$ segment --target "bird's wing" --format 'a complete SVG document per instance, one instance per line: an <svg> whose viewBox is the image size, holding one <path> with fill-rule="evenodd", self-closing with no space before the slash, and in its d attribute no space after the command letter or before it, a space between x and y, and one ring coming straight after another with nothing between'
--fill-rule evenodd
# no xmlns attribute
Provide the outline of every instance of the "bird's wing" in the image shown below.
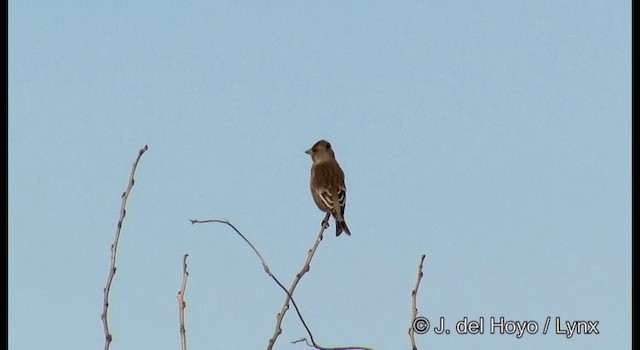
<svg viewBox="0 0 640 350"><path fill-rule="evenodd" d="M324 187L320 187L316 189L317 196L321 199L325 206L330 212L334 212L335 202L330 190L328 188Z"/></svg>
<svg viewBox="0 0 640 350"><path fill-rule="evenodd" d="M346 203L346 196L347 192L346 191L346 187L343 185L338 188L338 190L337 195L339 203L340 208L340 212L343 216L344 214Z"/></svg>
<svg viewBox="0 0 640 350"><path fill-rule="evenodd" d="M318 196L329 210L333 213L344 214L344 210L346 203L346 187L344 181L344 173L336 161L319 164L316 169L317 173L316 177L317 181L316 192Z"/></svg>

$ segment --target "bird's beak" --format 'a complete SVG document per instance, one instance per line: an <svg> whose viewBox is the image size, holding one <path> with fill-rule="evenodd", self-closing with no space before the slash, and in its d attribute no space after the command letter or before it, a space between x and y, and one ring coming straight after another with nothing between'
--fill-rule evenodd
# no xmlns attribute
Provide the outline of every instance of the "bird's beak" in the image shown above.
<svg viewBox="0 0 640 350"><path fill-rule="evenodd" d="M312 153L311 149L307 150L304 152L309 155L311 155L311 151Z"/></svg>

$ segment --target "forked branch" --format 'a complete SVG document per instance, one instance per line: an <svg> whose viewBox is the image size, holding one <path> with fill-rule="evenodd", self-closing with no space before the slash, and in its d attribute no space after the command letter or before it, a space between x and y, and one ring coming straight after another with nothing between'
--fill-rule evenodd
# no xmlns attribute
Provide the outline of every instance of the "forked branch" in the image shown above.
<svg viewBox="0 0 640 350"><path fill-rule="evenodd" d="M271 271L264 259L252 243L232 224L228 221L224 220L190 220L192 224L203 223L220 223L225 224L232 228L252 249L261 261L261 263L265 271L287 295L287 300L286 305L288 309L288 301L291 300L302 323L313 342L313 338L312 334L302 316L294 300L293 300L291 292L287 290L284 286ZM324 230L324 225L323 228L320 232L319 239L317 240L313 250L315 253L315 248L317 248L317 245L322 238L322 233ZM306 260L310 263L310 257ZM271 349L272 345L268 348ZM296 280L299 280L298 276ZM308 266L307 269L308 272Z"/></svg>
<svg viewBox="0 0 640 350"><path fill-rule="evenodd" d="M225 220L190 220L192 224L201 223L220 223L225 224L232 228L252 249L261 261L263 267L265 271L287 295L283 306L276 319L276 327L273 335L269 342L267 349L271 350L282 331L281 326L284 316L289 308L289 303L292 303L301 322L305 328L309 336L309 340L303 338L292 343L304 342L309 346L319 350L355 350L359 349L366 350L372 350L364 347L342 347L326 348L321 346L316 343L311 332L304 319L293 297L295 289L302 278L310 269L311 262L318 247L323 238L323 234L328 225L329 214L328 213L322 223L321 229L312 247L308 252L307 258L302 268L295 278L289 290L282 284L272 272L264 259L252 243L232 224Z"/></svg>

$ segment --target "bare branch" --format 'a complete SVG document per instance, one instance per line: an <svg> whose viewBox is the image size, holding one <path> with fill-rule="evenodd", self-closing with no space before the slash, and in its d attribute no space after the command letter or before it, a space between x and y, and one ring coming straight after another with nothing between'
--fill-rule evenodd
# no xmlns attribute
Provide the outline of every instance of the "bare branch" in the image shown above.
<svg viewBox="0 0 640 350"><path fill-rule="evenodd" d="M190 220L192 224L207 223L220 223L225 224L229 226L249 245L259 258L264 268L266 273L273 278L274 278L270 271L266 262L261 255L249 240L232 224L226 220L194 220Z"/></svg>
<svg viewBox="0 0 640 350"><path fill-rule="evenodd" d="M293 343L304 341L307 345L319 350L373 350L365 347L355 347L351 346L347 347L328 348L322 347L316 343L311 332L304 319L293 297L293 293L304 274L310 270L311 261L319 245L323 238L323 232L328 226L328 221L330 214L327 214L322 222L322 227L311 249L309 249L307 258L304 265L301 270L296 276L291 286L288 290L275 276L271 271L263 257L248 239L232 224L228 221L224 220L190 220L192 224L201 223L220 223L225 224L232 228L252 249L261 261L265 271L278 285L287 295L287 297L281 311L277 316L276 328L272 337L269 341L268 350L272 349L277 338L282 333L281 324L285 314L289 307L289 302L292 303L300 320L305 328L309 336L310 342L305 337Z"/></svg>
<svg viewBox="0 0 640 350"><path fill-rule="evenodd" d="M291 342L291 344L294 344L304 342L308 347L312 347L317 349L320 350L373 350L375 349L364 347L355 347L351 346L347 347L329 348L320 348L311 344L306 338L302 338Z"/></svg>
<svg viewBox="0 0 640 350"><path fill-rule="evenodd" d="M148 150L148 146L146 145L141 149L140 149L137 157L132 167L132 168L127 189L123 192L119 219L117 225L114 242L111 246L111 263L107 280L106 285L104 289L103 310L101 317L104 326L105 342L104 350L108 350L113 337L109 329L108 318L109 295L112 282L116 272L116 260L118 244L121 231L126 213L126 206L127 200L135 182L134 177L137 166L143 154Z"/></svg>
<svg viewBox="0 0 640 350"><path fill-rule="evenodd" d="M260 259L265 271L278 285L287 295L285 303L282 310L278 315L277 322L276 331L270 340L268 349L272 349L275 340L281 332L280 326L285 312L289 309L289 301L291 301L295 309L313 344L315 344L312 333L305 322L295 301L292 296L292 294L301 278L310 268L310 263L314 253L323 236L323 231L326 229L327 225L325 221L313 247L309 252L305 265L300 273L296 277L292 286L289 290L280 282L270 270L265 260L249 240L231 223L225 220L194 220L190 220L192 224L201 223L220 223L225 224L232 228L252 249ZM322 348L316 345L316 348L320 349Z"/></svg>
<svg viewBox="0 0 640 350"><path fill-rule="evenodd" d="M292 300L292 296L294 291L304 274L310 270L310 264L319 244L323 238L323 232L328 226L328 222L330 215L328 212L322 222L321 229L312 248L308 252L308 256L301 270L296 276L291 286L287 292L287 297L280 312L277 314L276 325L273 336L269 341L267 350L272 350L277 338L282 333L281 325L285 315L289 308L289 301ZM310 333L308 331L312 343L317 349L318 347Z"/></svg>
<svg viewBox="0 0 640 350"><path fill-rule="evenodd" d="M187 260L188 254L185 254L183 258L183 276L181 289L177 294L179 317L180 326L181 346L181 350L187 350L186 330L185 325L185 312L186 304L184 298L187 282L189 274L187 270Z"/></svg>
<svg viewBox="0 0 640 350"><path fill-rule="evenodd" d="M412 291L411 295L412 303L412 314L411 323L408 332L412 347L413 350L417 350L417 346L415 340L414 321L417 317L418 313L417 306L417 294L420 283L423 276L423 263L425 259L426 255L422 255L420 261L418 269L418 273L416 282L415 287Z"/></svg>

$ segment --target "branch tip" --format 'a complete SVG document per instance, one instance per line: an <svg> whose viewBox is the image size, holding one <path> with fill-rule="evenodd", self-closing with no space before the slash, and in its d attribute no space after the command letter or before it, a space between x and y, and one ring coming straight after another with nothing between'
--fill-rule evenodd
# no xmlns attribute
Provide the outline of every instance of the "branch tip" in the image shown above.
<svg viewBox="0 0 640 350"><path fill-rule="evenodd" d="M417 317L418 312L417 305L417 295L420 282L423 276L423 265L426 255L423 254L420 259L420 263L419 263L416 283L414 288L411 293L411 299L412 303L411 312L412 317L411 318L411 323L409 328L408 333L412 347L412 349L417 350L413 325L414 321Z"/></svg>
<svg viewBox="0 0 640 350"><path fill-rule="evenodd" d="M103 312L101 316L105 337L105 342L104 349L108 350L112 341L112 336L109 329L108 318L109 297L111 285L116 272L116 265L117 249L120 235L126 213L126 206L128 198L134 185L134 178L137 167L143 153L147 150L146 144L145 147L139 151L138 155L133 164L131 171L127 188L121 195L121 201L120 216L118 220L114 241L111 245L111 260L108 277L103 292Z"/></svg>

